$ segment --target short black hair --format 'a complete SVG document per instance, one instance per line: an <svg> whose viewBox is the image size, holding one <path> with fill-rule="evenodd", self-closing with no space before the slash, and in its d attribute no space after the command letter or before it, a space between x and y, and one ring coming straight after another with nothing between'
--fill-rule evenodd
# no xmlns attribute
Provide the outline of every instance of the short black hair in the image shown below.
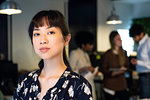
<svg viewBox="0 0 150 100"><path fill-rule="evenodd" d="M144 27L142 25L138 24L133 24L129 30L129 33L130 37L134 37L141 34L142 31L144 34Z"/></svg>
<svg viewBox="0 0 150 100"><path fill-rule="evenodd" d="M76 33L75 37L75 41L77 45L77 46L81 48L81 45L84 44L84 45L89 44L94 44L94 37L92 33L88 31L80 31Z"/></svg>

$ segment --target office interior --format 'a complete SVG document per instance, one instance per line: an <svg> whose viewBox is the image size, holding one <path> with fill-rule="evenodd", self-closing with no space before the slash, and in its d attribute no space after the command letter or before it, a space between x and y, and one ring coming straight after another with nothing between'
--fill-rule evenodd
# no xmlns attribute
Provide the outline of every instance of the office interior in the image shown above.
<svg viewBox="0 0 150 100"><path fill-rule="evenodd" d="M101 58L103 53L110 48L109 39L109 33L113 30L119 30L122 39L126 33L127 38L124 38L125 44L123 44L124 48L127 50L129 58L136 57L136 47L134 43L130 37L128 37L128 31L132 24L136 19L144 20L148 23L150 20L150 0L12 0L19 4L22 10L21 14L10 15L6 15L0 14L0 51L1 57L0 64L1 85L2 91L5 96L12 96L18 80L18 77L24 73L38 69L38 63L40 59L35 53L32 46L30 39L28 35L28 29L31 19L38 11L43 10L53 9L54 10L58 10L63 13L69 25L70 32L72 36L72 39L69 45L68 50L68 57L70 51L76 48L76 46L73 40L75 33L81 30L86 30L92 32L94 35L95 40L94 44L94 50L90 54L92 64L96 67L97 66L101 67ZM128 84L130 91L132 97L138 98L139 93L138 82L138 73L136 73L135 66L131 65L131 69L127 76ZM121 21L123 22L120 24L111 24L113 25L106 24L106 21L111 12L113 5L115 8L116 14L119 15ZM103 83L101 78L96 78L95 81L97 100L104 100L102 87ZM6 0L1 0L0 3L1 3ZM130 47L126 44L129 43ZM12 50L11 48L12 45Z"/></svg>

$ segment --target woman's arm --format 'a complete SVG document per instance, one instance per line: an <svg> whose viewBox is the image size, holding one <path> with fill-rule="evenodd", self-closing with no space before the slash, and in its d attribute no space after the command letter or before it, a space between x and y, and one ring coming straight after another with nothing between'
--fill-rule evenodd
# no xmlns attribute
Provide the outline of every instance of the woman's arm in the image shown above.
<svg viewBox="0 0 150 100"><path fill-rule="evenodd" d="M23 77L21 77L18 82L16 90L14 94L14 99L12 100L23 100L22 96L23 92L24 84Z"/></svg>

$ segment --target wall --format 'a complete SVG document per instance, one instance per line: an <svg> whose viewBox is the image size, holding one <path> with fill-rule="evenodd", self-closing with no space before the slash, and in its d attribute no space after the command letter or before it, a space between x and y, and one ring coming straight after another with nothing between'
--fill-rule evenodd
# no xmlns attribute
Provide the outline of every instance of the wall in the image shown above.
<svg viewBox="0 0 150 100"><path fill-rule="evenodd" d="M132 15L133 17L132 12L133 9L131 4L128 4L115 1L114 3L116 11L116 12L120 17L120 18L123 22L122 24L118 25L107 25L106 22L107 17L111 14L110 13L112 6L112 2L109 1L111 0L97 0L97 8L98 6L97 11L98 16L97 19L98 22L97 27L97 39L98 41L97 46L97 50L103 52L109 49L110 48L109 39L109 34L112 30L121 29L129 29L131 23Z"/></svg>
<svg viewBox="0 0 150 100"><path fill-rule="evenodd" d="M39 11L42 10L52 9L56 9L64 13L65 8L64 5L65 0L15 0L21 7L24 13L16 15L12 15L12 20L13 26L12 24L13 32L13 62L18 64L18 69L21 70L33 70L38 68L37 66L39 59L36 55L31 44L28 34L28 27L32 17Z"/></svg>
<svg viewBox="0 0 150 100"><path fill-rule="evenodd" d="M145 18L143 17L147 18L145 17L150 17L150 9L149 11L150 7L150 1L148 2L138 3L133 6L134 8L133 17L136 18Z"/></svg>

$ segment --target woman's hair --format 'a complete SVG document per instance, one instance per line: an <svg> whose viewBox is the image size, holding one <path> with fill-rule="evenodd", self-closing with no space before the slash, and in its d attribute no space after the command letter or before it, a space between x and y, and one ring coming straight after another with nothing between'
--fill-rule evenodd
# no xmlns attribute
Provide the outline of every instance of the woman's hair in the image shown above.
<svg viewBox="0 0 150 100"><path fill-rule="evenodd" d="M115 45L114 40L114 38L118 35L120 34L118 32L114 30L114 31L111 32L109 36L110 44L112 49L114 49Z"/></svg>
<svg viewBox="0 0 150 100"><path fill-rule="evenodd" d="M115 30L111 32L109 36L109 38L111 46L111 47L112 52L115 48L114 38L118 35L120 34ZM125 64L125 58L126 60L125 56L125 52L122 48L121 46L119 49L118 56L119 54L119 62L121 66Z"/></svg>
<svg viewBox="0 0 150 100"><path fill-rule="evenodd" d="M67 24L63 15L63 14L56 10L45 10L38 12L32 19L29 26L28 32L32 43L33 43L32 39L33 37L33 33L34 27L38 27L36 28L44 26L45 23L45 21L47 25L51 27L59 27L61 29L64 40L66 40L67 35L68 37L69 31L67 25ZM63 58L64 62L66 65L66 66L70 67L66 54L65 48L64 46L63 53ZM44 66L44 64L43 59L39 62L39 66L41 70Z"/></svg>

